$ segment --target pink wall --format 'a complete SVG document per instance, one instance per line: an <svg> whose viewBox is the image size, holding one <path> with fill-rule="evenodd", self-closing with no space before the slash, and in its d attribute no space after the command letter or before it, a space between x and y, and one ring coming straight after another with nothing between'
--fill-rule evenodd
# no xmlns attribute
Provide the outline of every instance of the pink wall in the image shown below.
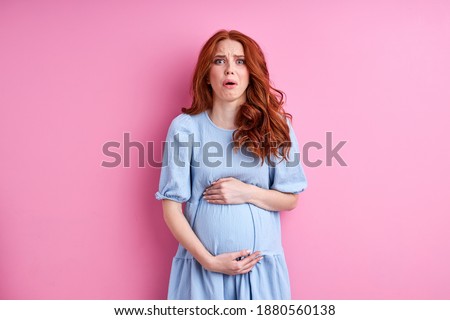
<svg viewBox="0 0 450 320"><path fill-rule="evenodd" d="M165 299L170 265L177 245L163 222L160 204L154 198L159 176L159 168L138 167L136 150L132 150L131 167L103 168L101 163L112 159L102 154L102 144L108 141L123 142L124 133L130 133L132 141L155 141L159 146L173 117L189 102L189 83L195 60L202 43L219 28L235 28L255 38L264 48L275 85L288 93L287 110L293 114L295 126L301 145L314 140L325 145L326 132L333 132L333 143L348 141L339 153L348 165L305 167L310 184L297 210L282 214L284 241L295 299L450 299L450 205L448 186L450 180L448 136L450 113L450 1L444 1L304 1L230 1L213 3L206 1L187 2L183 1L87 1L77 2L39 1L34 4L3 0L0 4L0 162L0 299ZM311 151L310 160L325 159L325 149ZM160 149L154 158L160 160Z"/></svg>

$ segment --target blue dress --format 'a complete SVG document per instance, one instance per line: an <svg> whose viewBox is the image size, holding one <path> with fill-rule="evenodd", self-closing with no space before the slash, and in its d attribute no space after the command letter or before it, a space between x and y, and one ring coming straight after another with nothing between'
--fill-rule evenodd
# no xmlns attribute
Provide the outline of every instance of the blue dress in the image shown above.
<svg viewBox="0 0 450 320"><path fill-rule="evenodd" d="M229 205L211 204L204 200L202 195L204 191L213 181L226 177L233 177L242 181L263 188L298 194L306 188L306 179L299 158L299 146L290 122L288 122L292 144L289 155L289 162L278 160L276 166L271 166L266 162L262 165L257 157L241 150L236 153L232 149L232 130L223 129L213 124L206 111L196 115L181 114L173 120L168 131L164 153L164 158L158 191L155 196L158 200L168 199L185 204L185 215L191 227L208 251L214 255L246 249L261 251L264 258L247 274L231 276L208 271L201 266L186 249L179 245L176 255L173 259L169 285L168 299L290 299L290 283L281 240L280 218L278 212L265 210L249 203Z"/></svg>

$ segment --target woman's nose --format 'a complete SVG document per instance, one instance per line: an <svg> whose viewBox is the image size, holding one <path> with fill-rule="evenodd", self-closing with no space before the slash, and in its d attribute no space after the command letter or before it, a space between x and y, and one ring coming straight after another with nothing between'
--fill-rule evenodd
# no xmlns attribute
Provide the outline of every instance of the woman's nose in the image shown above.
<svg viewBox="0 0 450 320"><path fill-rule="evenodd" d="M232 74L234 74L233 66L230 64L228 64L225 70L225 74L227 75Z"/></svg>

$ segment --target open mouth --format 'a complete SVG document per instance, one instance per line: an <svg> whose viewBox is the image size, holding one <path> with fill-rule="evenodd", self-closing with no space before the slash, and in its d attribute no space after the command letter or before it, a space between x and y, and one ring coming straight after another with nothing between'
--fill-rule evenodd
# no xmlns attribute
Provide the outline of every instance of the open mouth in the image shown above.
<svg viewBox="0 0 450 320"><path fill-rule="evenodd" d="M224 81L223 85L228 88L232 88L237 85L237 83L233 81L229 80L225 80L227 81Z"/></svg>

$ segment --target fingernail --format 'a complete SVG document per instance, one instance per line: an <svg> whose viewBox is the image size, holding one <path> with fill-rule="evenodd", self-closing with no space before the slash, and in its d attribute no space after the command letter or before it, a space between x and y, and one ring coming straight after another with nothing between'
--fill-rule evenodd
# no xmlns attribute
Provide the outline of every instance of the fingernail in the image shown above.
<svg viewBox="0 0 450 320"><path fill-rule="evenodd" d="M252 252L250 250L246 250L247 254L250 254Z"/></svg>

